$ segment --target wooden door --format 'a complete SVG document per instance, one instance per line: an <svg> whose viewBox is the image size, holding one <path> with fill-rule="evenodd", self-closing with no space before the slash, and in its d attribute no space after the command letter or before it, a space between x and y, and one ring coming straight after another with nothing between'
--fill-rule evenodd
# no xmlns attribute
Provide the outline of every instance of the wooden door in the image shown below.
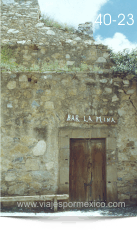
<svg viewBox="0 0 137 230"><path fill-rule="evenodd" d="M106 164L105 151L105 139L70 139L70 152L69 185L69 192L70 200L73 201L85 202L88 201L105 201L106 197L106 181L105 168Z"/></svg>

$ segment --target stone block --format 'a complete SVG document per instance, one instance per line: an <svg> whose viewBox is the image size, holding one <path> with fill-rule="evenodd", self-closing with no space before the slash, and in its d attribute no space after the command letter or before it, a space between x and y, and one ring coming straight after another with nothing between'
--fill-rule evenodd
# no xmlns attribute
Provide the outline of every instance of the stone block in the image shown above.
<svg viewBox="0 0 137 230"><path fill-rule="evenodd" d="M103 83L107 83L107 79L100 79L100 82Z"/></svg>
<svg viewBox="0 0 137 230"><path fill-rule="evenodd" d="M20 44L24 45L26 42L26 40L21 40L23 41L17 41L18 44Z"/></svg>
<svg viewBox="0 0 137 230"><path fill-rule="evenodd" d="M106 58L110 57L109 56L109 53L103 53L103 57Z"/></svg>
<svg viewBox="0 0 137 230"><path fill-rule="evenodd" d="M61 83L65 86L70 86L71 84L71 80L69 78L65 78L61 80Z"/></svg>
<svg viewBox="0 0 137 230"><path fill-rule="evenodd" d="M1 165L1 169L2 171L6 171L13 168L13 166L10 160L5 157L5 158L0 159L2 160ZM6 156L6 155L5 154L5 156Z"/></svg>
<svg viewBox="0 0 137 230"><path fill-rule="evenodd" d="M54 53L52 56L52 58L57 59L61 59L62 57L63 56L59 53Z"/></svg>
<svg viewBox="0 0 137 230"><path fill-rule="evenodd" d="M1 139L2 145L3 146L7 147L6 146L8 145L9 146L11 146L11 145L13 142L13 138L9 136L5 135L3 135Z"/></svg>
<svg viewBox="0 0 137 230"><path fill-rule="evenodd" d="M30 55L23 55L23 59L26 61L30 61L32 58L32 56Z"/></svg>
<svg viewBox="0 0 137 230"><path fill-rule="evenodd" d="M130 96L130 95L123 94L122 93L121 98L122 103L124 101L128 101Z"/></svg>
<svg viewBox="0 0 137 230"><path fill-rule="evenodd" d="M15 181L16 179L16 175L13 173L8 173L5 177L5 181Z"/></svg>
<svg viewBox="0 0 137 230"><path fill-rule="evenodd" d="M73 61L68 61L65 63L69 66L73 66L75 62Z"/></svg>
<svg viewBox="0 0 137 230"><path fill-rule="evenodd" d="M47 97L45 96L41 96L41 100L42 102L47 101Z"/></svg>
<svg viewBox="0 0 137 230"><path fill-rule="evenodd" d="M107 116L108 114L108 112L110 112L108 109L103 107L104 108L100 109L100 114L104 116Z"/></svg>
<svg viewBox="0 0 137 230"><path fill-rule="evenodd" d="M1 193L2 191L1 196L4 196L2 195L4 192L4 195L7 191L7 186L3 183L1 183Z"/></svg>
<svg viewBox="0 0 137 230"><path fill-rule="evenodd" d="M37 140L35 138L28 136L22 136L20 139L21 142L29 146L35 144L33 143L37 143Z"/></svg>
<svg viewBox="0 0 137 230"><path fill-rule="evenodd" d="M37 144L33 149L33 154L36 156L44 155L44 154L46 150L46 142L43 140L42 140L37 143Z"/></svg>
<svg viewBox="0 0 137 230"><path fill-rule="evenodd" d="M79 89L80 93L81 91L85 91L86 89L86 85L84 84L82 84Z"/></svg>
<svg viewBox="0 0 137 230"><path fill-rule="evenodd" d="M105 93L109 93L108 94L112 93L112 88L105 88Z"/></svg>
<svg viewBox="0 0 137 230"><path fill-rule="evenodd" d="M37 27L43 27L44 25L44 23L38 23L34 26Z"/></svg>
<svg viewBox="0 0 137 230"><path fill-rule="evenodd" d="M81 38L80 37L76 37L75 39L74 37L74 40L79 41L81 41Z"/></svg>
<svg viewBox="0 0 137 230"><path fill-rule="evenodd" d="M59 136L62 137L66 137L70 138L72 135L72 129L61 129L59 132Z"/></svg>
<svg viewBox="0 0 137 230"><path fill-rule="evenodd" d="M106 61L107 60L103 57L99 57L96 62L101 63L105 63Z"/></svg>
<svg viewBox="0 0 137 230"><path fill-rule="evenodd" d="M24 154L28 152L29 152L29 148L27 146L19 144L18 144L12 149L11 149L9 153L13 155L16 154L20 153Z"/></svg>
<svg viewBox="0 0 137 230"><path fill-rule="evenodd" d="M46 163L46 167L47 171L48 171L54 168L54 162L51 161L51 162Z"/></svg>
<svg viewBox="0 0 137 230"><path fill-rule="evenodd" d="M51 30L48 30L47 33L49 35L55 35L55 32Z"/></svg>
<svg viewBox="0 0 137 230"><path fill-rule="evenodd" d="M96 88L98 89L95 89L94 93L95 91L95 94L99 95L102 94L102 90L100 88Z"/></svg>
<svg viewBox="0 0 137 230"><path fill-rule="evenodd" d="M48 102L45 102L45 107L44 105L45 109L52 109L53 111L54 107L54 103L50 101L46 101Z"/></svg>
<svg viewBox="0 0 137 230"><path fill-rule="evenodd" d="M137 159L137 155L132 156L134 155L130 156L129 161L136 161Z"/></svg>
<svg viewBox="0 0 137 230"><path fill-rule="evenodd" d="M30 99L32 96L31 92L27 90L27 91L24 92L24 95L25 97Z"/></svg>
<svg viewBox="0 0 137 230"><path fill-rule="evenodd" d="M34 182L34 180L37 181L43 181L43 184L46 183L50 184L49 183L50 180L50 183L55 183L55 179L51 173L51 172L46 170L44 166L44 171L38 170L40 171L31 171L30 173L33 179Z"/></svg>
<svg viewBox="0 0 137 230"><path fill-rule="evenodd" d="M20 86L23 90L24 89L29 87L29 82L20 82Z"/></svg>
<svg viewBox="0 0 137 230"><path fill-rule="evenodd" d="M118 201L117 192L117 183L115 182L110 182L112 183L106 182L106 186L107 198L107 202L117 202Z"/></svg>
<svg viewBox="0 0 137 230"><path fill-rule="evenodd" d="M59 154L59 162L61 160L68 159L69 161L70 149L67 149L63 148L65 149L60 149Z"/></svg>
<svg viewBox="0 0 137 230"><path fill-rule="evenodd" d="M111 150L115 150L117 146L116 139L116 138L107 137L106 140L106 147L109 151L109 148Z"/></svg>
<svg viewBox="0 0 137 230"><path fill-rule="evenodd" d="M123 80L124 85L129 85L129 80Z"/></svg>
<svg viewBox="0 0 137 230"><path fill-rule="evenodd" d="M70 57L70 55L68 54L66 54L66 59L69 59Z"/></svg>
<svg viewBox="0 0 137 230"><path fill-rule="evenodd" d="M7 108L13 108L12 103L8 103L7 106Z"/></svg>
<svg viewBox="0 0 137 230"><path fill-rule="evenodd" d="M114 95L112 98L112 102L119 101L119 97L118 99L117 95Z"/></svg>
<svg viewBox="0 0 137 230"><path fill-rule="evenodd" d="M25 164L26 170L31 171L31 170L34 171L39 170L39 165L37 161L37 159L27 159Z"/></svg>
<svg viewBox="0 0 137 230"><path fill-rule="evenodd" d="M37 182L32 182L34 183L29 183L29 187L31 191L32 188L34 191L39 191L41 189L42 185L41 183Z"/></svg>
<svg viewBox="0 0 137 230"><path fill-rule="evenodd" d="M69 89L68 94L71 96L76 96L77 94L77 89Z"/></svg>
<svg viewBox="0 0 137 230"><path fill-rule="evenodd" d="M130 89L125 93L128 94L133 94L135 91L135 89Z"/></svg>
<svg viewBox="0 0 137 230"><path fill-rule="evenodd" d="M121 89L119 89L118 92L122 93L125 92Z"/></svg>
<svg viewBox="0 0 137 230"><path fill-rule="evenodd" d="M118 166L114 165L109 166L109 164L106 168L106 181L108 182L111 181L109 182L117 181L117 167Z"/></svg>
<svg viewBox="0 0 137 230"><path fill-rule="evenodd" d="M13 185L9 187L8 192L9 195L24 195L26 189L26 185L22 183L18 183L15 185Z"/></svg>
<svg viewBox="0 0 137 230"><path fill-rule="evenodd" d="M72 130L72 138L90 138L91 136L91 130L90 129L84 130L86 129L81 130L77 129L76 130Z"/></svg>
<svg viewBox="0 0 137 230"><path fill-rule="evenodd" d="M69 168L67 167L61 167L60 170L60 181L59 179L60 183L61 184L69 183Z"/></svg>
<svg viewBox="0 0 137 230"><path fill-rule="evenodd" d="M27 82L28 80L27 76L26 75L23 75L19 76L19 81L22 82Z"/></svg>
<svg viewBox="0 0 137 230"><path fill-rule="evenodd" d="M130 195L128 194L119 194L118 199L119 197L119 201L123 201L130 200Z"/></svg>
<svg viewBox="0 0 137 230"><path fill-rule="evenodd" d="M45 54L46 50L46 49L43 48L39 51L43 54Z"/></svg>
<svg viewBox="0 0 137 230"><path fill-rule="evenodd" d="M94 128L91 129L91 138L104 138L108 137L109 133L109 130L106 128L101 128L97 127L96 129Z"/></svg>
<svg viewBox="0 0 137 230"><path fill-rule="evenodd" d="M16 74L12 74L11 73L10 78L16 78L17 75Z"/></svg>
<svg viewBox="0 0 137 230"><path fill-rule="evenodd" d="M119 109L118 108L118 112L119 116L124 116L126 113L125 109L123 107Z"/></svg>
<svg viewBox="0 0 137 230"><path fill-rule="evenodd" d="M18 177L18 181L24 182L28 183L32 181L32 176L28 173L23 175L22 175Z"/></svg>
<svg viewBox="0 0 137 230"><path fill-rule="evenodd" d="M14 29L10 29L6 32L8 33L12 33L15 34L19 33L19 30Z"/></svg>
<svg viewBox="0 0 137 230"><path fill-rule="evenodd" d="M87 40L83 42L86 43L84 44L90 45L94 42L91 40Z"/></svg>
<svg viewBox="0 0 137 230"><path fill-rule="evenodd" d="M51 96L52 92L52 91L47 89L46 91L45 89L45 96Z"/></svg>
<svg viewBox="0 0 137 230"><path fill-rule="evenodd" d="M128 161L129 159L129 155L124 152L119 152L118 155L118 161Z"/></svg>
<svg viewBox="0 0 137 230"><path fill-rule="evenodd" d="M16 87L16 81L9 81L7 85L7 88L10 89L15 89Z"/></svg>
<svg viewBox="0 0 137 230"><path fill-rule="evenodd" d="M61 194L69 194L69 184L62 184L64 185L60 184L59 187L58 191L60 195ZM66 201L67 200L63 201L66 202Z"/></svg>
<svg viewBox="0 0 137 230"><path fill-rule="evenodd" d="M137 194L134 194L130 196L130 200L135 202L133 203L137 205Z"/></svg>
<svg viewBox="0 0 137 230"><path fill-rule="evenodd" d="M65 149L63 148L69 149L70 147L70 142L69 138L65 137L61 137L60 140L60 148Z"/></svg>
<svg viewBox="0 0 137 230"><path fill-rule="evenodd" d="M60 167L68 167L69 169L69 159L65 158L67 159L63 159L61 158L60 157L59 162Z"/></svg>

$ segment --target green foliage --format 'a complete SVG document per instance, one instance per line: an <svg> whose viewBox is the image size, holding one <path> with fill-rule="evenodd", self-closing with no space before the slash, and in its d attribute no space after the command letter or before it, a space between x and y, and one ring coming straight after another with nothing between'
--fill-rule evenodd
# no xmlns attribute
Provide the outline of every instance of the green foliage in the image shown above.
<svg viewBox="0 0 137 230"><path fill-rule="evenodd" d="M13 52L11 48L7 45L6 45L2 47L1 50L1 61L5 63L5 62L9 62L11 58L15 58L13 56Z"/></svg>
<svg viewBox="0 0 137 230"><path fill-rule="evenodd" d="M5 70L9 70L13 69L11 70L16 71L17 65L17 63L15 63L14 55L13 54L13 50L9 47L11 46L5 45L1 47L1 62L0 67Z"/></svg>
<svg viewBox="0 0 137 230"><path fill-rule="evenodd" d="M54 27L60 29L62 29L66 31L70 31L73 32L75 28L73 26L69 26L65 23L66 24L60 23L58 22L49 16L44 14L43 13L41 20L41 21L45 23L46 26Z"/></svg>
<svg viewBox="0 0 137 230"><path fill-rule="evenodd" d="M110 55L111 60L113 61L115 65L111 68L114 72L129 73L133 74L137 74L137 49L135 49L131 51L130 51L127 49L126 49L121 52L115 53L111 52Z"/></svg>

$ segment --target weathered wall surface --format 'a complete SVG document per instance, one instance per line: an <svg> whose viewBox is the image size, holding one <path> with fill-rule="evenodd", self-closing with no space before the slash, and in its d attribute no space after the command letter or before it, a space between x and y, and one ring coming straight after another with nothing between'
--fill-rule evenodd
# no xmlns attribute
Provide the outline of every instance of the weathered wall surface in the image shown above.
<svg viewBox="0 0 137 230"><path fill-rule="evenodd" d="M2 196L21 195L30 195L68 192L69 185L67 180L68 176L68 170L63 171L62 164L64 158L68 157L68 168L69 166L69 146L66 137L76 138L80 135L88 135L88 138L106 138L107 152L106 150L107 168L107 179L106 183L108 196L108 200L124 200L130 202L137 201L137 103L137 93L136 80L131 76L127 76L123 79L120 77L115 77L110 73L97 74L92 72L76 73L72 72L68 73L62 72L60 73L50 72L44 73L3 73L2 76L2 168ZM101 123L67 121L67 114L74 115L81 117L86 116L86 121L90 115L92 118L98 116L102 117L101 119L112 117L117 120L117 124Z"/></svg>
<svg viewBox="0 0 137 230"><path fill-rule="evenodd" d="M132 83L132 87L131 88L129 87L131 83L131 79L126 80L122 82L124 82L122 89L124 93L122 93L121 102L121 103L118 110L119 118L118 136L117 140L118 158L118 183L117 181L118 189L118 199L121 200L130 200L130 202L134 203L132 204L137 203L137 87L137 79L136 81Z"/></svg>
<svg viewBox="0 0 137 230"><path fill-rule="evenodd" d="M58 43L53 43L51 38L45 45L14 45L10 46L13 55L12 58L17 64L20 64L27 68L31 67L32 68L36 66L34 65L40 66L43 71L47 68L54 68L63 70L67 67L73 68L74 67L81 67L81 64L85 64L85 69L87 64L92 70L96 67L100 67L102 69L109 69L110 67L109 50L108 52L107 48L101 45L95 45L81 44L84 42L77 42L73 43L73 40L70 41L66 40L58 45Z"/></svg>
<svg viewBox="0 0 137 230"><path fill-rule="evenodd" d="M89 65L92 69L94 67L109 68L110 66L109 51L106 46L102 45L98 45L94 43L93 37L89 34L85 34L85 29L88 24L81 26L79 32L69 32L62 29L58 29L54 27L50 27L43 23L39 18L40 13L39 6L36 1L33 2L27 1L20 4L20 2L16 2L13 4L2 4L2 28L1 26L2 47L7 46L11 49L13 54L12 57L13 61L24 66L28 67L32 67L36 65L42 66L42 64L47 63L53 63L56 61L59 68L64 69L62 68L66 66L75 67L79 67L81 63ZM91 33L90 27L88 32Z"/></svg>
<svg viewBox="0 0 137 230"><path fill-rule="evenodd" d="M105 138L106 142L106 179L107 201L125 201L128 203L137 202L137 85L136 78L130 75L124 76L115 76L108 70L103 69L110 69L109 51L106 46L96 44L93 39L91 29L85 33L87 25L79 27L84 31L71 32L51 27L47 27L44 23L40 21L40 13L39 6L37 1L23 1L3 0L2 9L2 46L10 48L13 53L12 60L18 64L28 67L36 65L42 66L42 63L56 63L56 70L62 69L62 72L24 72L8 72L2 73L2 149L1 153L2 167L2 182L1 186L2 196L29 195L61 193L69 193L69 157L70 151L69 138ZM80 67L81 64L89 65L89 68L99 67L103 70L83 72L65 72L65 67ZM79 119L85 116L85 121L79 122ZM68 114L70 119L67 119ZM93 123L91 119L95 120Z"/></svg>

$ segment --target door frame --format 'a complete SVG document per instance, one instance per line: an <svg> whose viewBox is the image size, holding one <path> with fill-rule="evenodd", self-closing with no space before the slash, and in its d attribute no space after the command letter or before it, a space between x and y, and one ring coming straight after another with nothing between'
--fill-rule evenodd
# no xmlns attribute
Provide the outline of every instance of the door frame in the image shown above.
<svg viewBox="0 0 137 230"><path fill-rule="evenodd" d="M105 138L106 142L106 202L116 202L118 201L117 188L117 163L118 165L117 156L117 148L116 139L117 133L116 128L115 128L111 126L98 126L87 128L80 128L72 127L68 126L70 127L63 127L59 128L58 139L59 156L58 159L58 193L61 194L69 194L69 169L70 147L70 138L99 139ZM115 160L113 160L113 157L115 157Z"/></svg>

